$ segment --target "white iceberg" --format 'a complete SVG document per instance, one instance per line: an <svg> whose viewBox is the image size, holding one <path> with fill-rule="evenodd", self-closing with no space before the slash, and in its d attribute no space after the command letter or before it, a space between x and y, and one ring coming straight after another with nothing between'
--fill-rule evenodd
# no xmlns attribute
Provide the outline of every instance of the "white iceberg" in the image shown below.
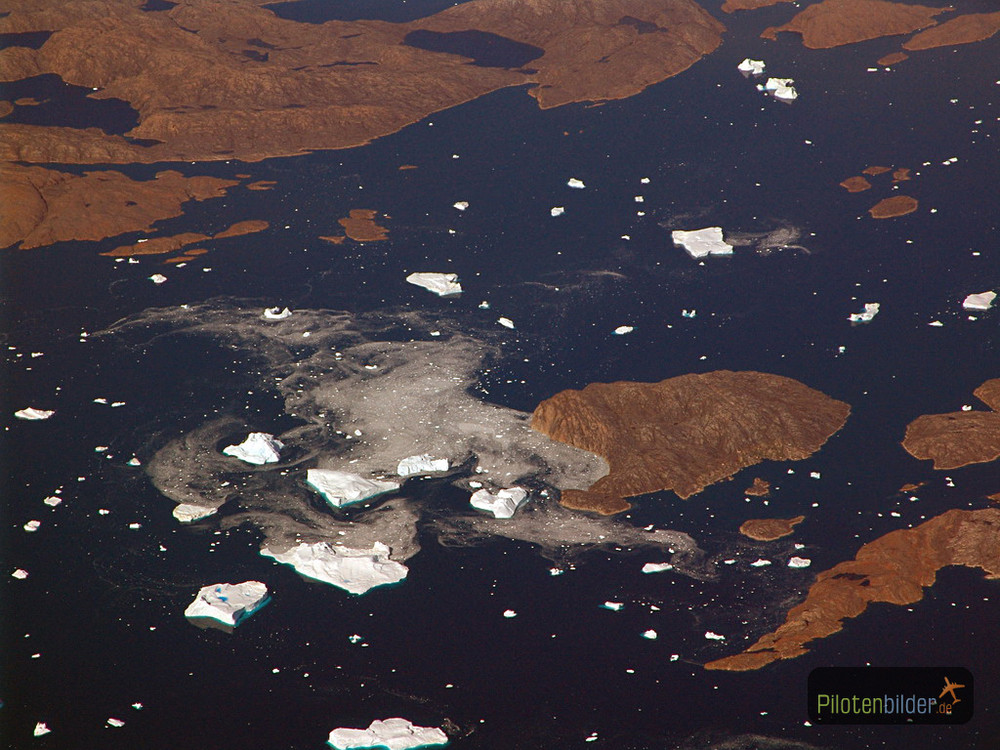
<svg viewBox="0 0 1000 750"><path fill-rule="evenodd" d="M811 566L811 561L812 560L796 556L793 556L788 562L788 567L795 568L805 568Z"/></svg>
<svg viewBox="0 0 1000 750"><path fill-rule="evenodd" d="M771 561L764 559L760 558L749 564L753 567L762 567L771 565Z"/></svg>
<svg viewBox="0 0 1000 750"><path fill-rule="evenodd" d="M724 241L722 228L716 226L690 231L676 230L672 232L672 239L675 245L684 248L692 258L702 258L712 255L732 255L734 246Z"/></svg>
<svg viewBox="0 0 1000 750"><path fill-rule="evenodd" d="M642 633L642 637L643 637L649 640L656 640L658 637L658 633L653 629L648 629Z"/></svg>
<svg viewBox="0 0 1000 750"><path fill-rule="evenodd" d="M576 178L570 178L567 183L568 186L572 188L581 189L585 188L585 184L583 181Z"/></svg>
<svg viewBox="0 0 1000 750"><path fill-rule="evenodd" d="M794 79L769 78L765 84L764 89L778 99L785 101L792 101L796 99L798 95L792 84L794 83Z"/></svg>
<svg viewBox="0 0 1000 750"><path fill-rule="evenodd" d="M621 611L624 607L624 603L620 602L610 601L606 601L600 606L603 608L612 611Z"/></svg>
<svg viewBox="0 0 1000 750"><path fill-rule="evenodd" d="M28 407L14 412L14 416L20 419L31 421L44 420L49 418L55 414L55 410L49 410L37 409L33 407Z"/></svg>
<svg viewBox="0 0 1000 750"><path fill-rule="evenodd" d="M391 718L384 720L374 720L367 729L337 728L329 734L328 744L337 750L362 750L370 748L385 748L389 750L402 750L448 744L448 737L441 729L433 727L419 727L402 718Z"/></svg>
<svg viewBox="0 0 1000 750"><path fill-rule="evenodd" d="M33 736L36 737L42 736L51 732L51 730L46 723L42 722L38 722L35 726L33 732Z"/></svg>
<svg viewBox="0 0 1000 750"><path fill-rule="evenodd" d="M263 317L268 320L282 320L289 317L293 314L288 307L281 308L277 307L272 307L270 308L266 308L263 313Z"/></svg>
<svg viewBox="0 0 1000 750"><path fill-rule="evenodd" d="M113 717L109 717L106 722L108 726L115 728L120 728L126 725L124 721Z"/></svg>
<svg viewBox="0 0 1000 750"><path fill-rule="evenodd" d="M454 208L460 211L465 211L469 207L469 203L466 201L458 201L453 204Z"/></svg>
<svg viewBox="0 0 1000 750"><path fill-rule="evenodd" d="M674 566L672 564L663 562L665 563L645 563L640 571L645 574L652 574L672 570Z"/></svg>
<svg viewBox="0 0 1000 750"><path fill-rule="evenodd" d="M155 284L160 284L164 283L168 278L162 274L156 273L147 278Z"/></svg>
<svg viewBox="0 0 1000 750"><path fill-rule="evenodd" d="M29 574L26 570L18 568L11 574L14 579L23 580L27 578Z"/></svg>
<svg viewBox="0 0 1000 750"><path fill-rule="evenodd" d="M276 439L271 434L258 432L251 432L241 444L228 446L222 451L225 455L232 456L251 464L258 465L280 461L280 450L285 446L282 442Z"/></svg>
<svg viewBox="0 0 1000 750"><path fill-rule="evenodd" d="M975 310L984 311L988 310L992 307L993 303L997 296L996 292L990 291L986 291L981 293L971 294L966 297L963 302L963 308L967 310Z"/></svg>
<svg viewBox="0 0 1000 750"><path fill-rule="evenodd" d="M495 518L512 518L516 510L527 498L528 492L519 486L500 490L494 494L490 493L487 489L481 489L472 494L470 501L472 507L492 513Z"/></svg>
<svg viewBox="0 0 1000 750"><path fill-rule="evenodd" d="M400 485L395 482L367 479L359 475L335 470L315 469L309 469L307 473L307 483L315 489L333 506L340 507L365 500L398 489Z"/></svg>
<svg viewBox="0 0 1000 750"><path fill-rule="evenodd" d="M624 335L630 333L634 330L634 326L622 325L613 330L614 335Z"/></svg>
<svg viewBox="0 0 1000 750"><path fill-rule="evenodd" d="M504 317L500 317L497 322L501 325L507 328L511 329L515 329L515 324L511 319Z"/></svg>
<svg viewBox="0 0 1000 750"><path fill-rule="evenodd" d="M449 470L449 461L446 459L436 459L426 454L409 456L401 460L397 467L397 473L401 476L408 476L416 474L421 474L437 472L443 472Z"/></svg>
<svg viewBox="0 0 1000 750"><path fill-rule="evenodd" d="M210 618L232 627L236 626L267 603L268 595L266 584L258 581L247 581L239 584L222 583L209 585L201 588L195 599L185 610L185 618Z"/></svg>
<svg viewBox="0 0 1000 750"><path fill-rule="evenodd" d="M718 634L708 630L705 634L705 638L711 640L716 640L718 641L725 640L726 636Z"/></svg>
<svg viewBox="0 0 1000 750"><path fill-rule="evenodd" d="M214 507L206 506L202 506L194 504L183 503L176 506L172 513L173 517L182 523L189 523L214 515L218 509Z"/></svg>
<svg viewBox="0 0 1000 750"><path fill-rule="evenodd" d="M853 323L865 323L869 322L878 314L880 307L880 303L865 303L863 312L850 314L848 320Z"/></svg>
<svg viewBox="0 0 1000 750"><path fill-rule="evenodd" d="M27 532L34 532L38 530L41 526L41 522L37 520L30 520L23 525L23 529Z"/></svg>
<svg viewBox="0 0 1000 750"><path fill-rule="evenodd" d="M440 296L447 296L459 294L463 291L461 285L458 281L458 275L454 273L419 272L409 274L406 278L407 282L424 288Z"/></svg>
<svg viewBox="0 0 1000 750"><path fill-rule="evenodd" d="M759 76L763 75L765 69L765 65L764 61L758 60L753 60L749 58L746 58L737 66L739 71L748 75Z"/></svg>
<svg viewBox="0 0 1000 750"><path fill-rule="evenodd" d="M565 207L558 206L550 209L550 214L553 218L561 215L565 213Z"/></svg>
<svg viewBox="0 0 1000 750"><path fill-rule="evenodd" d="M371 549L353 549L324 542L299 544L283 552L274 552L266 546L261 549L261 555L292 566L303 576L339 587L353 594L363 594L372 588L401 581L407 576L408 570L405 565L389 559L390 547L377 541Z"/></svg>

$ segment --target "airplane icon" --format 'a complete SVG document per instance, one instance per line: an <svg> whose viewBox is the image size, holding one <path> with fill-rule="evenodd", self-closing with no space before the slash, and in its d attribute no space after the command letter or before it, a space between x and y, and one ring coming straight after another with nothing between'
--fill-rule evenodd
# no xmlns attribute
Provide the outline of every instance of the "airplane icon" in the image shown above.
<svg viewBox="0 0 1000 750"><path fill-rule="evenodd" d="M939 699L943 698L946 694L950 694L952 699L952 704L958 703L961 700L956 697L955 692L956 689L966 687L962 684L953 683L945 676L945 684L939 697Z"/></svg>

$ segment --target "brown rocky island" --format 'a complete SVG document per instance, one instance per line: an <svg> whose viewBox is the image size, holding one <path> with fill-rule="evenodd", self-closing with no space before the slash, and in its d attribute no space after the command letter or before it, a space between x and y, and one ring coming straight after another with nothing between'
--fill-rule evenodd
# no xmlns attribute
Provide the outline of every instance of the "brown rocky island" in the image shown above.
<svg viewBox="0 0 1000 750"><path fill-rule="evenodd" d="M802 460L815 452L844 425L851 407L787 377L758 372L718 371L674 377L657 383L621 382L589 385L581 390L565 390L542 402L533 412L532 427L552 438L601 455L609 462L611 472L586 490L564 490L560 501L565 507L611 515L631 508L626 498L662 490L672 490L683 499L762 460Z"/></svg>
<svg viewBox="0 0 1000 750"><path fill-rule="evenodd" d="M993 411L964 411L920 416L908 425L902 446L915 458L933 460L934 469L953 469L976 463L990 462L1000 457L1000 379L993 379L986 382L974 391L974 395Z"/></svg>

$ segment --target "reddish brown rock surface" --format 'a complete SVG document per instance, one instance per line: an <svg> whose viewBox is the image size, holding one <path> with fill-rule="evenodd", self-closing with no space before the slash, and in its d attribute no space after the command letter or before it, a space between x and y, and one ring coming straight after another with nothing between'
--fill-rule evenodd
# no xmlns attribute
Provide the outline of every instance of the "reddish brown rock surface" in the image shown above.
<svg viewBox="0 0 1000 750"><path fill-rule="evenodd" d="M605 457L611 472L586 490L564 490L560 502L570 508L612 514L631 508L625 498L661 490L672 490L683 499L762 460L800 460L817 451L845 423L851 407L789 378L768 373L719 371L676 377L656 383L623 382L587 385L583 390L566 390L542 402L534 411L531 427L551 437Z"/></svg>
<svg viewBox="0 0 1000 750"><path fill-rule="evenodd" d="M148 231L155 221L180 216L185 202L193 200L201 201L222 196L238 182L210 177L186 177L175 171L159 172L153 180L135 181L117 171L88 172L80 176L43 168L0 163L0 249L19 243L22 250L70 240L99 240L127 232Z"/></svg>
<svg viewBox="0 0 1000 750"><path fill-rule="evenodd" d="M852 176L839 183L841 187L852 193L864 191L870 189L872 186L870 182L862 176Z"/></svg>
<svg viewBox="0 0 1000 750"><path fill-rule="evenodd" d="M787 519L774 518L768 519L753 519L745 521L739 528L741 534L758 541L772 541L793 534L794 526L803 521L806 517L801 515L796 517Z"/></svg>
<svg viewBox="0 0 1000 750"><path fill-rule="evenodd" d="M917 459L933 459L934 469L952 469L976 463L991 462L1000 456L1000 379L991 379L974 391L974 395L993 411L966 411L921 416L908 424L902 446Z"/></svg>
<svg viewBox="0 0 1000 750"><path fill-rule="evenodd" d="M752 10L775 5L785 2L793 2L796 0L726 0L722 6L723 11L729 13L744 10Z"/></svg>
<svg viewBox="0 0 1000 750"><path fill-rule="evenodd" d="M877 60L877 65L887 66L891 66L909 59L908 55L902 52L894 52L896 53L891 53L882 57Z"/></svg>
<svg viewBox="0 0 1000 750"><path fill-rule="evenodd" d="M814 49L824 49L882 37L914 32L935 24L934 17L951 9L947 7L931 7L913 4L894 3L883 0L823 0L806 8L782 26L768 28L762 34L762 38L775 39L777 34L784 31L799 33L805 46Z"/></svg>
<svg viewBox="0 0 1000 750"><path fill-rule="evenodd" d="M339 219L338 223L343 227L346 235L352 239L359 242L378 241L386 239L389 231L375 222L376 211L368 209L354 209L349 212L349 216ZM323 237L329 241L334 241L330 238Z"/></svg>
<svg viewBox="0 0 1000 750"><path fill-rule="evenodd" d="M784 623L773 632L764 636L743 652L707 663L706 669L741 671L754 670L781 659L795 658L807 652L806 644L840 631L845 620L859 616L875 601L906 606L923 598L925 588L934 584L937 571L951 564L983 569L990 580L1000 578L1000 509L989 508L974 511L951 510L914 528L894 531L863 546L854 558L818 574L804 602L790 610Z"/></svg>
<svg viewBox="0 0 1000 750"><path fill-rule="evenodd" d="M755 496L767 496L770 492L770 482L759 477L754 479L751 486L744 490L744 495Z"/></svg>
<svg viewBox="0 0 1000 750"><path fill-rule="evenodd" d="M862 170L862 173L871 176L876 176L891 171L891 167L881 166L873 165L875 166L869 166Z"/></svg>
<svg viewBox="0 0 1000 750"><path fill-rule="evenodd" d="M249 220L235 224L213 236L197 233L186 233L170 236L155 237L129 245L120 246L100 255L112 257L128 257L142 255L166 254L201 242L240 236L265 230L269 225L267 221ZM199 251L193 250L185 250L185 255L190 256L203 254L208 251L203 249Z"/></svg>
<svg viewBox="0 0 1000 750"><path fill-rule="evenodd" d="M967 14L953 18L935 27L919 33L903 44L904 49L913 51L945 46L952 46L977 42L990 38L1000 31L1000 11L991 13Z"/></svg>
<svg viewBox="0 0 1000 750"><path fill-rule="evenodd" d="M918 206L918 201L910 196L898 195L880 201L868 210L872 218L879 219L893 218L915 212Z"/></svg>

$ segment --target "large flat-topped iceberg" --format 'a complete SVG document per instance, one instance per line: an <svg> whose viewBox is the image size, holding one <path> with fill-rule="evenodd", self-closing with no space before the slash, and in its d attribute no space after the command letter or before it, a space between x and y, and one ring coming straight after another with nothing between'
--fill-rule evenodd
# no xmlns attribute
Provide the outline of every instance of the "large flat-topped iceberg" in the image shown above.
<svg viewBox="0 0 1000 750"><path fill-rule="evenodd" d="M400 485L394 482L379 480L367 479L359 475L335 470L315 469L309 469L307 473L307 483L319 492L331 505L338 507L359 502L378 495L398 489Z"/></svg>
<svg viewBox="0 0 1000 750"><path fill-rule="evenodd" d="M470 497L470 504L475 508L492 513L495 518L512 518L517 509L527 499L527 491L519 486L500 490L494 494L485 489L478 490Z"/></svg>
<svg viewBox="0 0 1000 750"><path fill-rule="evenodd" d="M997 296L996 292L990 291L986 291L981 293L971 294L966 297L963 302L963 308L969 310L974 310L983 311L988 310L992 307L993 303Z"/></svg>
<svg viewBox="0 0 1000 750"><path fill-rule="evenodd" d="M189 523L214 515L218 509L214 507L197 505L195 504L182 503L175 507L172 514L174 518L183 523Z"/></svg>
<svg viewBox="0 0 1000 750"><path fill-rule="evenodd" d="M733 251L733 246L723 240L723 231L721 227L708 227L703 229L687 231L679 230L672 231L672 238L675 246L683 247L693 258L702 258L712 255L731 255Z"/></svg>
<svg viewBox="0 0 1000 750"><path fill-rule="evenodd" d="M292 566L303 576L339 587L353 594L362 594L375 587L399 582L407 576L408 568L400 563L389 559L390 549L384 544L376 542L371 549L354 549L335 545L325 542L297 544L284 552L275 552L265 545L261 550L261 555Z"/></svg>
<svg viewBox="0 0 1000 750"><path fill-rule="evenodd" d="M328 744L337 750L362 750L374 748L386 748L390 750L407 750L417 748L446 745L448 741L447 735L440 729L435 727L419 727L402 718L391 718L384 720L375 720L365 729L339 728L332 731L329 736Z"/></svg>
<svg viewBox="0 0 1000 750"><path fill-rule="evenodd" d="M186 609L184 615L189 618L210 618L231 627L236 626L267 603L268 595L266 584L258 581L248 581L238 584L220 583L202 587L195 599Z"/></svg>
<svg viewBox="0 0 1000 750"><path fill-rule="evenodd" d="M458 275L454 273L416 272L406 277L407 282L424 288L440 296L447 296L459 294L463 291L461 285L458 281Z"/></svg>
<svg viewBox="0 0 1000 750"><path fill-rule="evenodd" d="M402 477L420 474L449 471L449 461L446 459L436 459L431 456L426 454L409 456L401 460L398 465L397 472Z"/></svg>
<svg viewBox="0 0 1000 750"><path fill-rule="evenodd" d="M282 442L276 439L270 433L252 432L241 444L228 446L222 451L225 455L232 456L251 464L258 465L280 461L280 450L285 446Z"/></svg>

